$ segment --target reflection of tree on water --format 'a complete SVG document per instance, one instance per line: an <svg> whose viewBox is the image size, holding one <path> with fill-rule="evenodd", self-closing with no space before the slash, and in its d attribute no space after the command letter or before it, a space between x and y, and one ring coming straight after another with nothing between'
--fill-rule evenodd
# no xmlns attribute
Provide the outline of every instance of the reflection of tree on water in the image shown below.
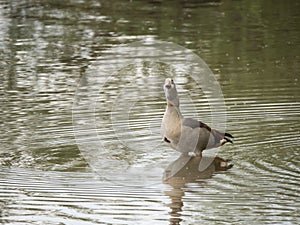
<svg viewBox="0 0 300 225"><path fill-rule="evenodd" d="M163 179L165 183L171 185L172 189L168 191L165 191L165 194L170 197L171 201L169 205L171 210L169 214L171 215L170 222L171 225L178 225L182 221L181 217L182 208L184 204L182 199L185 193L184 188L187 183L194 182L201 182L202 179L207 179L212 177L214 173L221 171L225 171L229 169L233 166L230 162L219 157L215 157L213 160L211 157L191 157L186 155L182 155L169 165L165 170ZM203 169L205 170L201 170L202 165L207 165L208 162L210 164Z"/></svg>

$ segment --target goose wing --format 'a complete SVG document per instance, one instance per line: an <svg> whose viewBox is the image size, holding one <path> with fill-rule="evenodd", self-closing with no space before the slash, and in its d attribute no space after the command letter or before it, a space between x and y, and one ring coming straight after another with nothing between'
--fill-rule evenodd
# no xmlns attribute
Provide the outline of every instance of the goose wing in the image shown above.
<svg viewBox="0 0 300 225"><path fill-rule="evenodd" d="M194 143L196 150L201 151L205 149L207 149L221 146L228 142L232 142L231 138L234 138L231 134L224 132L219 131L215 129L210 128L208 125L200 121L190 118L185 118L182 122L182 132L181 134L182 138L186 138L187 139L189 143ZM190 139L193 138L193 140Z"/></svg>

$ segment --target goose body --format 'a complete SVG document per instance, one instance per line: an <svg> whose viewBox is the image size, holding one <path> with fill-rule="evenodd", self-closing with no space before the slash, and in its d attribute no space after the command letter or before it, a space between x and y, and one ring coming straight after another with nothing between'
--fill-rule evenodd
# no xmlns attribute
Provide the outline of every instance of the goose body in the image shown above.
<svg viewBox="0 0 300 225"><path fill-rule="evenodd" d="M228 142L232 142L230 138L234 138L231 134L219 131L211 128L203 122L190 118L184 118L180 112L178 95L175 84L173 80L169 78L167 78L164 85L164 89L166 97L167 106L163 118L161 128L161 133L165 142L169 144L172 148L180 152L185 153L193 153L197 155L201 155L202 151L206 149L209 149L221 146Z"/></svg>

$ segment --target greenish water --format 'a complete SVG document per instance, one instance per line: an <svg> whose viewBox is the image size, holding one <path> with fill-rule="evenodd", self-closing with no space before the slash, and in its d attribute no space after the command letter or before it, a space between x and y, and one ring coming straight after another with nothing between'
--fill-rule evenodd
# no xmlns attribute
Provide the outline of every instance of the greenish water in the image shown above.
<svg viewBox="0 0 300 225"><path fill-rule="evenodd" d="M299 210L299 197L300 91L300 4L296 1L166 1L50 1L34 0L8 1L0 0L0 115L1 119L0 152L0 224L296 224L300 223ZM192 180L184 171L180 175L186 177L185 181L162 182L164 168L177 162L178 153L161 143L159 128L165 103L162 85L164 78L171 70L167 67L147 63L125 67L102 87L106 77L88 76L87 80L81 80L94 63L113 66L114 62L104 57L110 49L126 44L146 39L173 42L191 50L205 61L213 72L222 89L227 111L227 131L235 136L234 145L223 146L218 152L219 157L232 160L234 167L224 172L215 164ZM85 160L76 143L72 120L72 110L79 84L99 91L94 112L96 132L108 155L95 155L95 159L101 159L101 172L95 173ZM185 74L176 74L181 96L189 96L193 101L192 106L187 98L182 99L183 115L197 117L210 123L210 108L202 91ZM118 124L119 138L115 138L112 117L118 118L120 114L115 105L121 90L131 93L122 97L125 102L138 99L131 108L129 119L130 130L126 130L128 124ZM128 179L123 169L129 164L137 179ZM136 80L142 87L146 86L150 89L146 91L125 85ZM136 173L136 169L152 178L147 187L147 180ZM120 141L130 140L132 148L125 148ZM140 80L144 76L152 76L156 78L149 81ZM84 119L90 112L78 111ZM91 142L88 130L85 137L87 143ZM174 62L185 64L184 60L174 58ZM110 157L119 162L113 165Z"/></svg>

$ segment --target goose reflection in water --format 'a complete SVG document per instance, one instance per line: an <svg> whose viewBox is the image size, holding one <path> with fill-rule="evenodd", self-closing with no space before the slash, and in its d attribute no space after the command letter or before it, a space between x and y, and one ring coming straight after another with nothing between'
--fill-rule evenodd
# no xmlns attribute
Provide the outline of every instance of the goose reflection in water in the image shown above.
<svg viewBox="0 0 300 225"><path fill-rule="evenodd" d="M163 192L171 199L171 203L169 204L170 210L170 224L175 225L180 224L181 220L182 222L181 216L182 208L184 204L183 199L185 192L184 188L187 183L197 182L199 183L203 182L203 179L208 179L212 177L214 173L228 170L234 166L227 160L223 159L219 157L208 157L204 156L200 157L191 157L183 153L179 158L172 162L166 169L163 176L164 183L171 185L173 189Z"/></svg>

